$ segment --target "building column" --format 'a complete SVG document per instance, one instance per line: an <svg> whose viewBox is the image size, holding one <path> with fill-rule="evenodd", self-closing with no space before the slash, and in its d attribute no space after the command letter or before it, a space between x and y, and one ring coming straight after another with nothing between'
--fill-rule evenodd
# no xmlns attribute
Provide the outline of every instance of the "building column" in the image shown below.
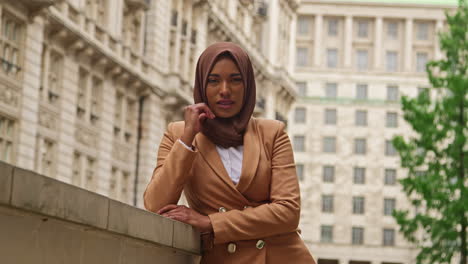
<svg viewBox="0 0 468 264"><path fill-rule="evenodd" d="M382 17L377 17L375 23L375 37L374 56L374 67L375 69L379 69L381 68L382 54L382 39L383 25L383 21Z"/></svg>
<svg viewBox="0 0 468 264"><path fill-rule="evenodd" d="M152 173L156 165L157 154L160 143L167 126L165 117L165 111L163 108L163 99L153 93L148 93L148 96L145 98L143 107L141 128L142 130L142 136L140 146L140 155L137 184L137 193L131 193L137 197L137 207L142 208L144 207L143 200L143 194L152 176Z"/></svg>
<svg viewBox="0 0 468 264"><path fill-rule="evenodd" d="M437 20L435 29L436 35L435 33L434 46L434 59L438 60L442 58L442 54L440 48L440 42L439 44L440 39L438 34L443 30L443 21L441 20Z"/></svg>
<svg viewBox="0 0 468 264"><path fill-rule="evenodd" d="M276 115L275 106L276 108L276 88L274 84L274 83L268 80L269 81L265 81L266 86L265 109L265 118L270 119L275 119Z"/></svg>
<svg viewBox="0 0 468 264"><path fill-rule="evenodd" d="M28 24L26 30L25 37L24 60L24 64L22 68L24 76L22 88L22 96L18 123L17 134L16 166L31 170L34 169L36 138L38 126L39 96L39 92L41 73L41 65L43 45L44 35L44 20L40 17L35 17L33 23Z"/></svg>
<svg viewBox="0 0 468 264"><path fill-rule="evenodd" d="M289 72L294 72L294 68L296 63L295 60L296 40L295 42L296 36L296 30L297 24L296 26L297 20L297 16L293 16L291 20L290 29L290 37L288 42L289 46L288 48L289 50L289 60L288 62L289 66L288 68Z"/></svg>
<svg viewBox="0 0 468 264"><path fill-rule="evenodd" d="M269 14L268 27L269 37L268 41L271 45L267 45L268 49L268 58L273 65L276 65L277 61L277 57L278 49L277 51L278 43L278 26L276 22L278 21L279 15L279 4L278 0L272 0L270 1L269 2L269 7L270 9ZM274 43L276 43L276 45L272 45Z"/></svg>
<svg viewBox="0 0 468 264"><path fill-rule="evenodd" d="M352 25L353 21L351 16L346 16L345 23L345 28L344 35L345 33L344 40L344 66L345 68L349 68L351 67L352 49L352 41L353 29Z"/></svg>
<svg viewBox="0 0 468 264"><path fill-rule="evenodd" d="M323 22L323 17L320 13L315 16L315 20L314 41L314 55L313 53L314 59L314 65L315 67L319 67L321 63L321 53L322 55L321 48L322 50L321 43L322 38Z"/></svg>
<svg viewBox="0 0 468 264"><path fill-rule="evenodd" d="M405 24L405 34L404 55L404 71L411 71L412 65L412 61L413 31L413 22L412 18L407 18ZM400 65L402 64L398 62Z"/></svg>

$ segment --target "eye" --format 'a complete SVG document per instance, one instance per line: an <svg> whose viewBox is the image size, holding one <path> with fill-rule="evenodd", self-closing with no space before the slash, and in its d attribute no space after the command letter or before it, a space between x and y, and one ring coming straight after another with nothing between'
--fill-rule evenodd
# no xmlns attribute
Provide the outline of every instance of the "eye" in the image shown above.
<svg viewBox="0 0 468 264"><path fill-rule="evenodd" d="M238 77L232 79L234 83L235 82L242 82L242 78Z"/></svg>
<svg viewBox="0 0 468 264"><path fill-rule="evenodd" d="M209 78L208 81L208 83L216 83L219 81L217 79Z"/></svg>

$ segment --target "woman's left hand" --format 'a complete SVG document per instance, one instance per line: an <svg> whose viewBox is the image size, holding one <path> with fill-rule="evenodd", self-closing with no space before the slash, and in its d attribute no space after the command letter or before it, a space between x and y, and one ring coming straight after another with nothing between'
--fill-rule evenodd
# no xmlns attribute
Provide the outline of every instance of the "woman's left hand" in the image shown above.
<svg viewBox="0 0 468 264"><path fill-rule="evenodd" d="M157 213L163 216L179 221L186 223L195 227L201 232L209 232L213 231L213 229L210 218L208 216L202 215L190 208L184 205L179 205L169 204L160 209Z"/></svg>

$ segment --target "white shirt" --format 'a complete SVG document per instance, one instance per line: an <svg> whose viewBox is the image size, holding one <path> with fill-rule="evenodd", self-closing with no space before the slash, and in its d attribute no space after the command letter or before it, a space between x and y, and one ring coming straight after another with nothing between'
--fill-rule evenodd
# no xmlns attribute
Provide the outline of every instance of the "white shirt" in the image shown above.
<svg viewBox="0 0 468 264"><path fill-rule="evenodd" d="M241 174L243 157L243 145L238 146L236 147L224 148L220 146L216 145L216 148L219 155L227 172L234 184L236 184L239 182ZM179 138L178 142L179 142L190 151L193 151L194 149L189 147L183 142Z"/></svg>

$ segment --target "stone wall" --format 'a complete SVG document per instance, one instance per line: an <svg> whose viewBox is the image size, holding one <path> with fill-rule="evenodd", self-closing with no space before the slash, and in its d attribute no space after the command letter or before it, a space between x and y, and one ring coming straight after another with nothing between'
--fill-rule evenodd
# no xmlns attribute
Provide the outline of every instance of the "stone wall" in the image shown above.
<svg viewBox="0 0 468 264"><path fill-rule="evenodd" d="M36 173L0 162L0 250L1 262L6 264L39 263L49 264L56 263L110 263L114 264L133 263L198 263L201 255L199 233L190 226L119 202L108 198Z"/></svg>

